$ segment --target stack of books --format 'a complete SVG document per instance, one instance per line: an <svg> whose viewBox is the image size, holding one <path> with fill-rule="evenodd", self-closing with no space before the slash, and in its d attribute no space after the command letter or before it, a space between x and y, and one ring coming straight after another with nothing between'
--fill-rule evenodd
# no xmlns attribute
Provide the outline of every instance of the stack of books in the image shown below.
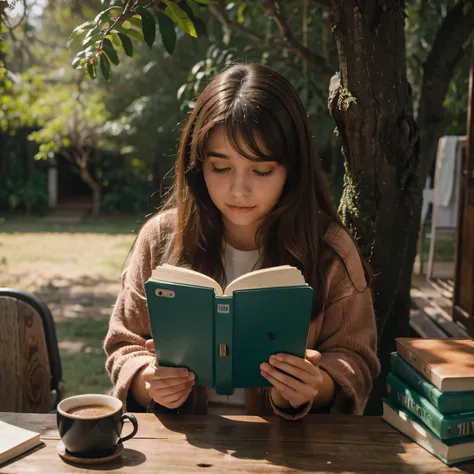
<svg viewBox="0 0 474 474"><path fill-rule="evenodd" d="M441 460L449 466L474 459L474 341L470 339L424 339L400 338L396 340L397 351L391 354L391 371L387 378L387 398L383 400L383 419Z"/></svg>

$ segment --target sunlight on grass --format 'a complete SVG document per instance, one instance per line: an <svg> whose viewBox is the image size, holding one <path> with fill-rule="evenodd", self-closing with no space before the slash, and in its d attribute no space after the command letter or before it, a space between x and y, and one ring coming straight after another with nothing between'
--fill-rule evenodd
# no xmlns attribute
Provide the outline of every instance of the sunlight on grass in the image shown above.
<svg viewBox="0 0 474 474"><path fill-rule="evenodd" d="M105 368L106 355L102 348L108 325L108 321L89 318L78 318L56 324L56 328L63 371L63 377L64 397L84 393L103 393L111 388L111 383ZM72 341L76 344L67 345L67 341Z"/></svg>
<svg viewBox="0 0 474 474"><path fill-rule="evenodd" d="M122 268L141 224L136 217L87 220L74 225L66 224L49 224L40 218L7 218L0 225L0 286L7 286L31 292L39 297L50 307L55 321L63 371L64 396L85 393L104 393L112 387L105 367L106 356L102 348L114 302L120 289Z"/></svg>

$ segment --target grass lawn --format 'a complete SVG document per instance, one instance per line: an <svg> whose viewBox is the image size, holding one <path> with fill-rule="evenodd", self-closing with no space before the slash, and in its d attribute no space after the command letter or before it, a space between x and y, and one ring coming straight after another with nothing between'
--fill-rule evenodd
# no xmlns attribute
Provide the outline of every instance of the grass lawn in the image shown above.
<svg viewBox="0 0 474 474"><path fill-rule="evenodd" d="M77 224L52 224L41 218L11 217L0 221L0 286L7 286L33 292L44 300L51 309L55 321L63 371L65 396L89 392L102 393L110 389L111 384L105 369L105 355L102 347L113 305L120 287L120 278L122 267L141 224L135 217L85 220Z"/></svg>

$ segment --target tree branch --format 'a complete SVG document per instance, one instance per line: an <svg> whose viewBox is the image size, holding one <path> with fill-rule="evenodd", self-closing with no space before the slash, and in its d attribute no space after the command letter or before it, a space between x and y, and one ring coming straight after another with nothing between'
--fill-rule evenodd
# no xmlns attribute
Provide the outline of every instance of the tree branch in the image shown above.
<svg viewBox="0 0 474 474"><path fill-rule="evenodd" d="M435 149L437 141L444 128L444 111L443 104L455 67L465 52L464 46L474 28L474 7L464 11L469 1L461 0L448 13L444 18L434 40L432 48L423 66L423 79L418 117L419 128L424 130L422 141L420 176L424 179L428 172L435 154Z"/></svg>
<svg viewBox="0 0 474 474"><path fill-rule="evenodd" d="M317 54L306 47L296 38L287 20L280 12L276 0L268 0L266 4L266 12L271 16L272 16L282 35L285 39L288 47L296 53L302 60L306 62L311 69L320 73L320 74L328 79L333 75L335 71L333 67L329 64L325 58Z"/></svg>
<svg viewBox="0 0 474 474"><path fill-rule="evenodd" d="M249 30L239 23L233 21L228 18L225 8L225 4L221 1L218 5L213 4L209 5L209 9L216 18L226 27L231 30L235 31L241 35L246 37L256 42L262 42L266 39L262 36Z"/></svg>

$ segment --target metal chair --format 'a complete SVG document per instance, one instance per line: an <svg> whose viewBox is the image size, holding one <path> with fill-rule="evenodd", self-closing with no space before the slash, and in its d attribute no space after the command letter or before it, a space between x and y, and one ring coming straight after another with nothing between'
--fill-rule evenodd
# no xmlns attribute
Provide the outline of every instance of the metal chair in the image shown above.
<svg viewBox="0 0 474 474"><path fill-rule="evenodd" d="M62 371L55 327L51 312L47 306L42 300L30 293L24 291L8 288L0 288L0 411L40 413L46 413L55 409L61 398L61 388Z"/></svg>

